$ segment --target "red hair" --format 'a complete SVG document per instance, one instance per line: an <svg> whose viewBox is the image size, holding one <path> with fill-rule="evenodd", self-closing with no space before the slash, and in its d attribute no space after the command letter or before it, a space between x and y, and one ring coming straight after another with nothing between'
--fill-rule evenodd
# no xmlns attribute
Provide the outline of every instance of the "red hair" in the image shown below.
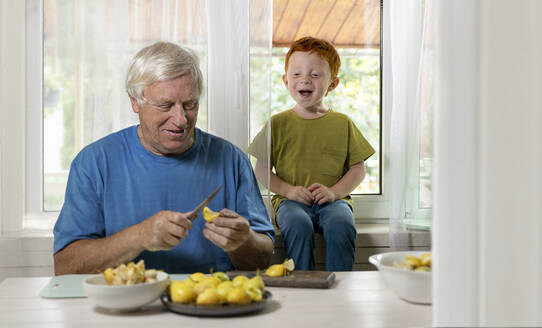
<svg viewBox="0 0 542 328"><path fill-rule="evenodd" d="M312 37L304 37L297 40L292 43L288 52L285 59L285 71L287 71L290 57L293 53L297 51L304 52L313 52L317 53L320 57L328 62L332 79L336 78L341 64L340 58L338 53L334 46L329 42L325 40Z"/></svg>

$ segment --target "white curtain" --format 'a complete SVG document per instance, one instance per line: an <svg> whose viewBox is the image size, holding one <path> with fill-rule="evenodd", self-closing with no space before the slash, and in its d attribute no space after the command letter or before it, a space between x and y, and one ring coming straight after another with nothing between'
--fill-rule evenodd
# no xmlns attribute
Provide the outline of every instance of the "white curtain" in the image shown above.
<svg viewBox="0 0 542 328"><path fill-rule="evenodd" d="M390 42L384 45L384 54L389 59L385 62L392 64L384 68L388 83L385 90L386 97L385 101L391 102L391 106L388 105L390 121L389 158L388 188L390 197L390 248L395 249L403 249L409 247L409 241L404 222L404 218L416 216L420 191L419 168L420 131L422 116L427 114L421 110L429 105L430 91L430 77L432 73L432 45L431 38L432 4L431 0L424 1L416 0L391 0L384 7L385 26L384 33L388 33L384 39Z"/></svg>
<svg viewBox="0 0 542 328"><path fill-rule="evenodd" d="M200 103L197 127L228 139L243 149L248 145L250 131L261 128L250 124L250 56L252 49L257 47L260 53L267 53L270 63L272 27L272 0L113 0L70 0L44 0L44 137L45 209L58 210L61 204L69 164L77 152L87 144L113 132L138 122L138 116L132 112L124 87L125 74L130 60L138 50L159 40L171 41L195 50L199 57L204 77L204 88ZM269 100L262 106L260 101L259 112L266 113L270 112Z"/></svg>
<svg viewBox="0 0 542 328"><path fill-rule="evenodd" d="M272 0L232 0L228 1L208 0L207 18L208 23L209 77L208 83L209 95L209 107L212 112L209 119L209 131L229 140L242 149L246 150L254 131L261 128L262 122L256 122L251 118L263 115L268 119L270 110L270 97L262 100L252 95L249 85L270 90L270 83L263 84L250 79L257 79L265 81L270 79L271 69L267 70L263 76L251 76L251 67L258 65L271 66L272 26Z"/></svg>
<svg viewBox="0 0 542 328"><path fill-rule="evenodd" d="M207 38L206 29L205 2L194 0L118 0L112 1L102 0L88 1L78 0L72 1L44 0L44 17L45 97L50 88L58 85L63 107L58 108L65 115L74 115L75 145L76 149L111 132L136 122L138 118L131 112L124 88L125 73L130 59L140 48L159 40L172 41L189 47L197 51L205 70Z"/></svg>

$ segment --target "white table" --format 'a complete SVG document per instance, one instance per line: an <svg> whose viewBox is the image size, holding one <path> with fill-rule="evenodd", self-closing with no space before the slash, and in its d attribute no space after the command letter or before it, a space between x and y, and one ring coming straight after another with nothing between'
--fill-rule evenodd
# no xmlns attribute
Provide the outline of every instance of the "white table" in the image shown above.
<svg viewBox="0 0 542 328"><path fill-rule="evenodd" d="M51 277L25 278L7 278L0 285L0 327L159 327L163 328L176 327L215 327L219 328L238 327L248 327L252 328L269 327L277 328L294 327L308 328L317 327L388 327L431 326L431 306L411 304L400 299L387 288L377 272L339 272L334 286L329 290L292 288L268 288L273 295L273 301L261 312L245 316L221 318L206 318L185 316L167 311L158 300L139 312L124 314L114 314L101 311L93 307L86 298L46 299L38 297L38 293L49 281Z"/></svg>

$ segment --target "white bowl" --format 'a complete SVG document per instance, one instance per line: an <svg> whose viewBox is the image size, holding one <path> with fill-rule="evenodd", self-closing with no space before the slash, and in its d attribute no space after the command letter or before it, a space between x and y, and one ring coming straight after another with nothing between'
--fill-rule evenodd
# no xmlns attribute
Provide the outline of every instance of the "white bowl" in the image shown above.
<svg viewBox="0 0 542 328"><path fill-rule="evenodd" d="M147 283L143 283L132 285L108 285L104 280L103 275L99 275L88 278L83 281L83 288L86 295L92 304L99 307L114 311L134 311L158 299L169 284L169 277L167 273L161 272L157 272L157 282Z"/></svg>
<svg viewBox="0 0 542 328"><path fill-rule="evenodd" d="M401 252L393 252L376 254L369 257L369 262L376 266L389 288L393 290L399 297L409 302L425 304L431 304L432 300L431 293L431 288L432 281L431 276L431 272L424 272L407 270L393 267L393 263L401 263L405 261L407 254L419 257L422 253L431 253L427 251L403 251Z"/></svg>

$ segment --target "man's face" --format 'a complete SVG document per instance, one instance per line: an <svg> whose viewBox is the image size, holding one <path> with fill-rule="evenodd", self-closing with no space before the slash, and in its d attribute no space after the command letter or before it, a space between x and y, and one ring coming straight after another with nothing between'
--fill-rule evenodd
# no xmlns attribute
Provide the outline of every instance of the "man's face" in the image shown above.
<svg viewBox="0 0 542 328"><path fill-rule="evenodd" d="M152 153L163 156L178 154L182 153L188 149L193 144L195 135L195 128L199 105L199 94L193 90L191 76L189 74L168 81L158 82L146 87L144 91L144 99L147 101L140 107L135 100L131 99L132 109L139 115L140 125L138 129L138 135L143 146Z"/></svg>

